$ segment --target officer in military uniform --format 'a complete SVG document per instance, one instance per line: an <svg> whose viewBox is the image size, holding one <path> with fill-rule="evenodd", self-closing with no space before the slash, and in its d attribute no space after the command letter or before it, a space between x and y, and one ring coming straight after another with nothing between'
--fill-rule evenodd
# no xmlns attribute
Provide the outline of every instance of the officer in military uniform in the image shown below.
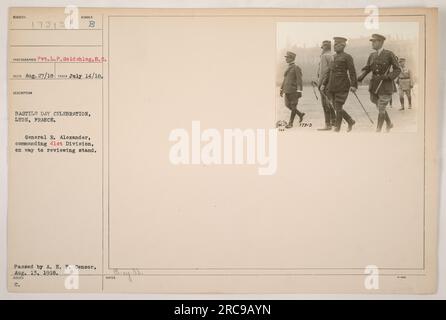
<svg viewBox="0 0 446 320"><path fill-rule="evenodd" d="M322 52L320 56L320 60L317 73L318 80L317 84L319 89L321 93L321 102L324 114L325 122L325 127L317 130L331 130L333 125L335 127L335 118L336 120L335 111L329 101L326 90L322 91L321 88L323 84L323 81L329 71L329 67L333 58L331 50L331 41L327 40L324 40L321 46Z"/></svg>
<svg viewBox="0 0 446 320"><path fill-rule="evenodd" d="M358 77L358 82L360 82L366 77L368 73L372 72L372 77L369 85L370 99L377 107L379 112L377 124L377 132L381 132L384 122L386 122L386 128L387 132L394 127L385 108L390 101L393 93L396 92L396 87L394 81L397 78L401 71L397 58L392 51L384 49L383 45L386 38L384 36L377 34L373 34L370 39L373 48L375 52L371 53L368 59L366 66L362 69L363 73Z"/></svg>
<svg viewBox="0 0 446 320"><path fill-rule="evenodd" d="M302 97L302 91L303 87L302 78L302 73L301 68L294 63L297 54L288 51L285 56L285 59L288 64L288 67L284 74L284 79L280 91L280 96L284 98L285 104L287 108L291 110L290 120L285 128L292 128L294 120L297 114L299 118L299 123L302 122L305 113L301 112L297 109L298 100Z"/></svg>
<svg viewBox="0 0 446 320"><path fill-rule="evenodd" d="M401 58L400 57L399 62L401 68L401 72L397 78L397 82L399 95L401 106L400 110L404 110L405 108L405 99L404 95L406 95L408 100L409 105L408 107L410 110L412 106L411 91L412 87L413 89L413 79L411 71L406 66L406 60L405 58Z"/></svg>
<svg viewBox="0 0 446 320"><path fill-rule="evenodd" d="M346 45L347 39L342 37L334 37L334 49L336 53L333 55L333 59L329 67L329 70L322 82L321 91L326 90L334 106L336 112L335 131L339 133L343 119L345 119L348 125L347 132L350 132L355 122L347 112L343 108L344 105L350 91L355 92L357 88L357 82L356 73L352 56L344 52L344 49Z"/></svg>

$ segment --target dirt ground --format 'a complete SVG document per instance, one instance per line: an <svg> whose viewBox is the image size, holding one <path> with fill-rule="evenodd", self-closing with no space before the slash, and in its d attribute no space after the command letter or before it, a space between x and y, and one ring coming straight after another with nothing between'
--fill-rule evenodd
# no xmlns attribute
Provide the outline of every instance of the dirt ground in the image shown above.
<svg viewBox="0 0 446 320"><path fill-rule="evenodd" d="M378 113L376 106L371 102L369 97L368 86L360 86L357 92L358 96L372 120L374 124L371 123L355 96L350 92L345 104L344 108L352 117L356 122L352 132L375 132ZM299 125L297 116L293 128L286 130L313 131L323 134L330 134L334 131L317 131L317 128L323 128L325 123L319 92L316 92L319 99L317 101L311 86L304 86L302 98L299 100L298 109L306 114L301 125ZM412 92L412 109L408 109L407 97L405 103L406 110L400 111L400 103L398 93L394 93L393 98L393 107L387 106L387 110L395 128L390 131L395 133L408 132L417 132L417 101L418 97L416 87ZM282 120L289 121L290 111L284 106L284 99L279 96L279 89L277 89L276 102L276 121ZM344 120L340 131L345 133L347 126Z"/></svg>

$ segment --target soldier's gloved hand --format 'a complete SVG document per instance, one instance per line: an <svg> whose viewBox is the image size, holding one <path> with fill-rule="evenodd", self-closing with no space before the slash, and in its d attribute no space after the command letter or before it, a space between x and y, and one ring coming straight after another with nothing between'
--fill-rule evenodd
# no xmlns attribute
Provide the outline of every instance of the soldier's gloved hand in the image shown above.
<svg viewBox="0 0 446 320"><path fill-rule="evenodd" d="M356 87L350 87L350 91L354 93L358 90L357 89Z"/></svg>
<svg viewBox="0 0 446 320"><path fill-rule="evenodd" d="M300 98L302 97L302 92L298 91L297 93L297 97Z"/></svg>
<svg viewBox="0 0 446 320"><path fill-rule="evenodd" d="M320 91L324 92L325 90L325 85L321 85L320 87Z"/></svg>

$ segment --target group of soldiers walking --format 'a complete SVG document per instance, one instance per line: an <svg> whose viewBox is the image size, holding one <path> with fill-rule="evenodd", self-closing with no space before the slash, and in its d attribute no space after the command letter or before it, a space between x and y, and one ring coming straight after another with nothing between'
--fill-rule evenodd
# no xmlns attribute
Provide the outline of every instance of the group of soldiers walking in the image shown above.
<svg viewBox="0 0 446 320"><path fill-rule="evenodd" d="M405 58L398 59L392 51L382 48L386 38L378 34L373 34L370 39L374 52L369 55L366 65L362 69L362 73L357 77L352 56L344 51L348 39L341 37L334 37L334 55L331 51L331 41L325 40L321 46L322 51L319 64L317 81L311 83L319 89L325 121L325 126L317 130L333 130L338 133L341 129L342 121L345 120L347 124L347 132L351 132L356 121L344 109L344 105L350 92L352 92L361 104L356 92L358 85L371 72L372 76L369 85L370 101L377 106L378 112L377 126L376 131L381 132L385 122L387 133L394 127L386 108L396 90L395 80L398 86L401 106L400 110L404 110L404 95L408 98L409 108L412 108L411 92L413 81L411 72L405 65ZM291 111L290 120L285 127L292 128L297 114L301 123L305 114L297 109L298 102L302 95L302 71L295 63L296 54L288 51L285 57L288 67L284 75L284 80L281 87L280 94L284 98L286 107Z"/></svg>

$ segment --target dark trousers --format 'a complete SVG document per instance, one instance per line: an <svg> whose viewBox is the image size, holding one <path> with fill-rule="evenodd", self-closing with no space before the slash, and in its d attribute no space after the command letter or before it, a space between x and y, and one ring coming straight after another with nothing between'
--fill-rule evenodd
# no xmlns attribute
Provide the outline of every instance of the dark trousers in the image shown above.
<svg viewBox="0 0 446 320"><path fill-rule="evenodd" d="M335 108L336 114L335 128L336 130L340 130L342 122L342 118L343 119L350 125L354 122L352 118L343 108L344 105L349 93L349 91L343 91L341 92L331 92L330 91L329 96Z"/></svg>
<svg viewBox="0 0 446 320"><path fill-rule="evenodd" d="M377 131L381 131L384 122L385 122L387 127L391 127L392 123L389 116L387 110L386 112L386 107L392 97L392 94L381 94L379 95L374 93L370 93L370 98L371 102L376 104L379 114L378 112Z"/></svg>
<svg viewBox="0 0 446 320"><path fill-rule="evenodd" d="M336 118L335 111L331 105L330 106L330 101L325 92L323 93L325 94L321 94L321 101L324 114L325 122L325 123L327 127L336 125L335 124Z"/></svg>
<svg viewBox="0 0 446 320"><path fill-rule="evenodd" d="M297 108L299 97L297 92L292 92L294 93L285 93L284 96L285 104L288 109L290 109L291 112L289 124L292 126L296 115L302 116L302 114Z"/></svg>

